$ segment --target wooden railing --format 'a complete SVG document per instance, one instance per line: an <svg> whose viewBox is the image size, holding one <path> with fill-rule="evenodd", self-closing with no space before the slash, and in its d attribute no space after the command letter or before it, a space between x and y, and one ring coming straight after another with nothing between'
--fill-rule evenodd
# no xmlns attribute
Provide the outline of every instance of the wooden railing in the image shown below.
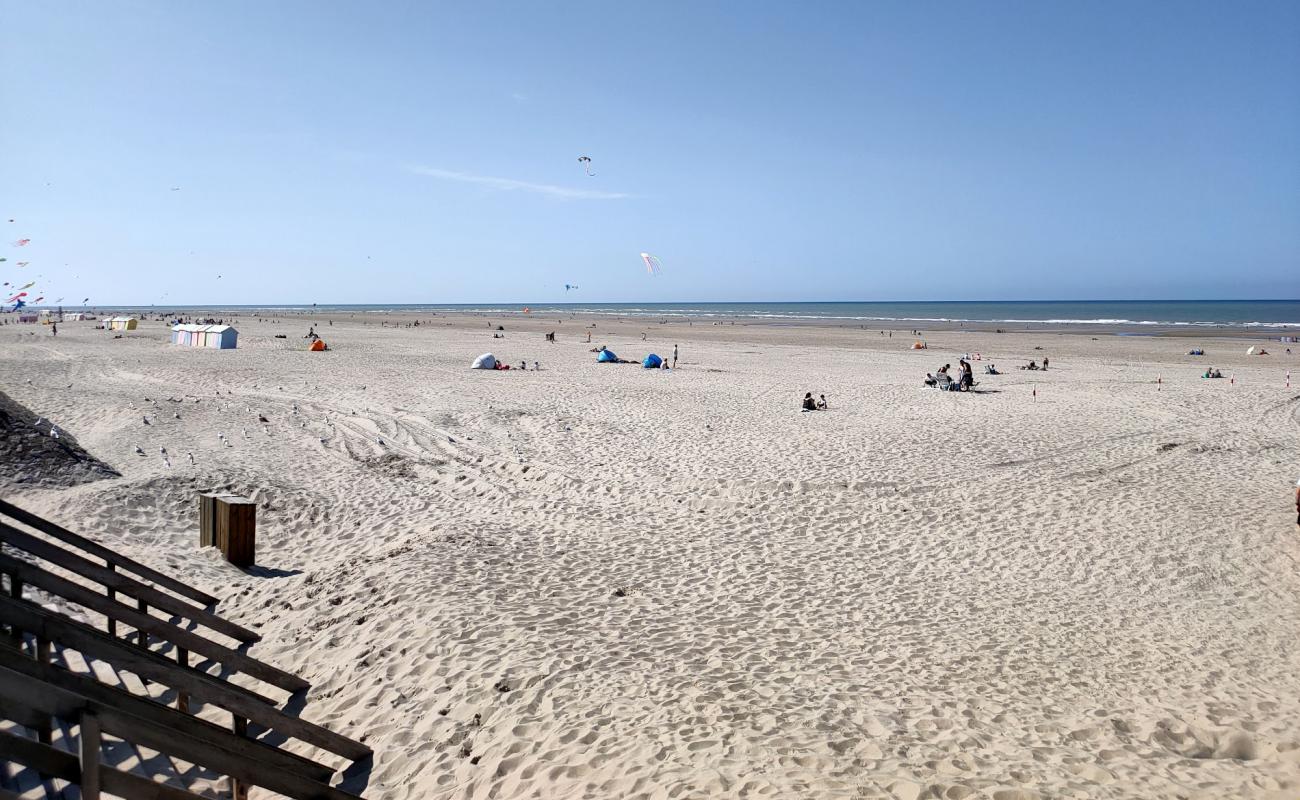
<svg viewBox="0 0 1300 800"><path fill-rule="evenodd" d="M75 552L0 520L0 549L19 552L0 553L0 573L9 579L9 597L0 595L0 623L9 635L0 648L0 716L37 732L37 740L7 734L0 737L0 759L25 765L45 775L79 783L83 798L96 798L100 790L129 797L190 798L193 794L99 764L101 731L229 776L236 799L243 796L248 786L260 786L293 798L353 798L352 794L329 785L335 769L268 743L271 738L293 739L356 762L368 760L372 751L360 743L283 711L260 692L228 682L222 676L239 672L293 694L309 689L309 682L191 630L197 625L245 644L256 640L258 635L211 612L215 598L0 500L0 514L105 561L104 567ZM175 692L174 708L57 665L53 651L80 653L85 662L99 661ZM106 631L44 608L23 598L26 585L105 617ZM52 746L53 721L79 726L79 756ZM232 714L230 731L190 715L191 701L214 706ZM209 598L203 609L162 590L178 587L191 599ZM116 635L118 622L137 631L134 644ZM45 563L102 588L102 592L45 568ZM250 739L249 722L273 735ZM190 653L212 662L191 667ZM151 615L150 608L171 615L171 620ZM118 595L135 601L134 607L118 600ZM150 583L122 574L127 571Z"/></svg>

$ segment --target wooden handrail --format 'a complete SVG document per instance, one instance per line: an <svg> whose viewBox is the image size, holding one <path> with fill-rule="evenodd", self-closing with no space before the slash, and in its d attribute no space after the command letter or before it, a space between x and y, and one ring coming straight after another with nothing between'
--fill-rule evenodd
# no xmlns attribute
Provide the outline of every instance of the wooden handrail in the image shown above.
<svg viewBox="0 0 1300 800"><path fill-rule="evenodd" d="M371 756L371 748L310 722L288 715L271 705L269 700L218 678L168 660L159 655L133 647L90 626L41 608L32 603L0 596L0 622L81 653L88 658L95 658L190 695L201 702L209 703L245 717L261 726L355 761Z"/></svg>
<svg viewBox="0 0 1300 800"><path fill-rule="evenodd" d="M0 761L8 760L28 767L46 776L79 784L81 772L78 758L75 754L11 733L0 731ZM153 781L141 776L111 768L105 765L101 767L100 778L105 792L134 800L206 800L203 796L178 788ZM6 795L0 790L0 799Z"/></svg>
<svg viewBox="0 0 1300 800"><path fill-rule="evenodd" d="M85 714L93 714L104 731L125 740L209 768L238 780L286 795L297 800L358 800L357 796L331 786L325 782L279 766L289 754L268 745L241 737L178 712L60 669L17 656L22 661L0 666L0 700L15 706L28 707L65 720L77 721ZM93 697L52 683L57 676L52 671L65 672L59 682L80 687L99 696ZM135 715L141 702L152 709L145 717ZM189 723L201 723L202 733L197 735ZM13 651L0 646L0 654ZM268 751L280 755L270 758Z"/></svg>
<svg viewBox="0 0 1300 800"><path fill-rule="evenodd" d="M44 590L104 615L110 619L119 621L185 649L218 662L232 671L241 672L290 692L297 692L310 687L309 681L219 644L164 620L156 618L94 592L83 586L62 578L37 566L26 563L0 553L0 570L25 583Z"/></svg>
<svg viewBox="0 0 1300 800"><path fill-rule="evenodd" d="M128 571L181 595L188 597L205 605L212 605L218 602L216 598L185 583L150 568L97 543L0 499L0 515L8 516L48 535L94 555L119 568Z"/></svg>
<svg viewBox="0 0 1300 800"><path fill-rule="evenodd" d="M89 711L107 723L110 714L120 714L128 720L127 729L133 727L132 723L160 728L168 732L163 739L194 740L236 756L314 781L328 781L335 770L303 757L258 740L235 735L225 728L167 707L52 664L42 664L7 647L0 647L0 697L8 694L5 683L27 687L36 697L14 696L9 697L16 705L33 705L42 711L66 720L78 720L83 712ZM167 747L158 747L128 734L121 737L171 754ZM104 729L113 732L106 723Z"/></svg>
<svg viewBox="0 0 1300 800"><path fill-rule="evenodd" d="M0 541L103 585L109 590L141 600L158 609L190 620L242 642L257 642L261 637L257 633L116 571L99 565L63 548L23 532L0 521Z"/></svg>

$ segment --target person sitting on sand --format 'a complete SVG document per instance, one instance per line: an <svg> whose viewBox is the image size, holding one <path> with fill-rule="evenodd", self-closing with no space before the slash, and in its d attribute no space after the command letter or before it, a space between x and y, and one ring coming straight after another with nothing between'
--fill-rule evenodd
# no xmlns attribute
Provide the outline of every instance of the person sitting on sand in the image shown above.
<svg viewBox="0 0 1300 800"><path fill-rule="evenodd" d="M807 392L802 403L802 411L807 412L816 411L817 409L816 404L810 392Z"/></svg>
<svg viewBox="0 0 1300 800"><path fill-rule="evenodd" d="M928 372L925 379L922 384L928 387L932 387L937 386L938 380L935 376Z"/></svg>
<svg viewBox="0 0 1300 800"><path fill-rule="evenodd" d="M1035 371L1039 369L1035 361L1031 360L1028 365L1019 367L1019 369L1024 370L1028 370Z"/></svg>
<svg viewBox="0 0 1300 800"><path fill-rule="evenodd" d="M824 395L825 394L820 395L816 405L817 410L828 410L828 404Z"/></svg>
<svg viewBox="0 0 1300 800"><path fill-rule="evenodd" d="M936 375L949 375L950 364L946 364L937 371Z"/></svg>
<svg viewBox="0 0 1300 800"><path fill-rule="evenodd" d="M990 363L991 364L986 365L985 370L986 375L987 374L995 375L1002 374L997 370L995 365Z"/></svg>
<svg viewBox="0 0 1300 800"><path fill-rule="evenodd" d="M309 332L303 337L306 339L310 339L314 340L320 337L314 332L314 326L309 328Z"/></svg>

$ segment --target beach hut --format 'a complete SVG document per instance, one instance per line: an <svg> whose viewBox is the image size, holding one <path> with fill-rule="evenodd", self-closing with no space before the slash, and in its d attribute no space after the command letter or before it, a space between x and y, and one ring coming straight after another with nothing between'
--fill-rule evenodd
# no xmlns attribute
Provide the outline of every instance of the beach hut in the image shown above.
<svg viewBox="0 0 1300 800"><path fill-rule="evenodd" d="M106 321L106 327L111 330L129 331L138 329L138 319L134 317L120 316Z"/></svg>
<svg viewBox="0 0 1300 800"><path fill-rule="evenodd" d="M28 313L23 313L18 316L18 322L21 323L28 324L37 322L38 318L36 314Z"/></svg>
<svg viewBox="0 0 1300 800"><path fill-rule="evenodd" d="M214 349L236 349L238 333L236 329L228 325L215 325L207 328L205 332L205 346Z"/></svg>

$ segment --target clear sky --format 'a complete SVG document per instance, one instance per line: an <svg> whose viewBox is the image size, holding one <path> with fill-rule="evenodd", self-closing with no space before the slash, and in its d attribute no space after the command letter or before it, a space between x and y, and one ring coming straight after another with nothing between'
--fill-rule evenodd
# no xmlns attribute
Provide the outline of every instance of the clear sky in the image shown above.
<svg viewBox="0 0 1300 800"><path fill-rule="evenodd" d="M1296 2L611 2L79 2L0 0L0 213L5 232L3 280L40 277L46 294L95 303L538 302L562 300L583 301L1249 298L1300 297L1300 3ZM645 274L642 250L662 259L662 275ZM595 178L585 176L579 156L590 155Z"/></svg>

